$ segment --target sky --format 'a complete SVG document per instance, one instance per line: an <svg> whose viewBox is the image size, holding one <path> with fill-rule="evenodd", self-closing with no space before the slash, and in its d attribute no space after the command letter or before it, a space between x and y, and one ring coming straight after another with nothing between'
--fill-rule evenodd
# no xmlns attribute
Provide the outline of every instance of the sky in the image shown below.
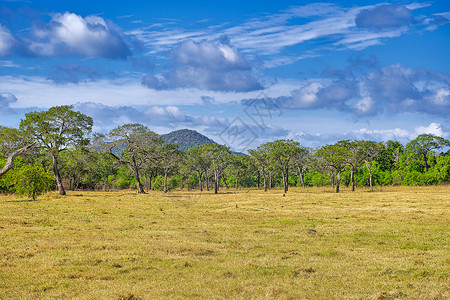
<svg viewBox="0 0 450 300"><path fill-rule="evenodd" d="M140 123L161 134L184 128L196 130L236 151L244 152L265 142L280 139L293 139L305 146L315 148L344 139L362 139L378 141L397 140L405 144L425 132L450 139L450 4L448 0L424 1L342 1L324 2L279 0L275 1L174 1L88 1L4 1L0 0L0 126L17 127L27 112L45 110L56 105L69 105L93 118L95 132L106 133L118 126L128 123Z"/></svg>

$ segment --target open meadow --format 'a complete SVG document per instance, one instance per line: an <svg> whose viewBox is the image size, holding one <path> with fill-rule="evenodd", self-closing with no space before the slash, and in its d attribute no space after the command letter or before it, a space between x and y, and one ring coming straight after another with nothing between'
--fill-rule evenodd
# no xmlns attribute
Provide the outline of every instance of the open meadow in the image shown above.
<svg viewBox="0 0 450 300"><path fill-rule="evenodd" d="M361 188L353 193L344 188L340 194L333 193L331 188L292 188L284 198L280 189L265 192L258 190L221 190L218 196L208 192L178 190L167 193L153 192L144 195L129 191L98 192L76 191L65 197L50 193L33 202L14 196L0 196L0 299L39 299L64 298L87 299L177 299L188 298L223 299L448 299L450 295L450 186L428 187L377 187L373 193Z"/></svg>

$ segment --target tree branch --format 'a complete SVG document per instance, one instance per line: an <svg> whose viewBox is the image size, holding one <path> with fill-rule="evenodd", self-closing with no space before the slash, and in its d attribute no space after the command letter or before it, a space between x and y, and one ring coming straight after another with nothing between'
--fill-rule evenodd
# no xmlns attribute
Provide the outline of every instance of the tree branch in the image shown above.
<svg viewBox="0 0 450 300"><path fill-rule="evenodd" d="M38 147L35 147L36 143L33 143L15 151L8 156L7 162L4 167L0 170L0 178L4 175L11 169L12 169L14 165L14 161L18 156L23 155L32 151Z"/></svg>

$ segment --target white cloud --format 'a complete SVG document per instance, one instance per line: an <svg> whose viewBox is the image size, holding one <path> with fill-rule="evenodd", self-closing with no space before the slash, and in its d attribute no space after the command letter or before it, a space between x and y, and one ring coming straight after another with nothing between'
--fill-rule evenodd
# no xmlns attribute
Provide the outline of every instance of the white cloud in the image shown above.
<svg viewBox="0 0 450 300"><path fill-rule="evenodd" d="M448 136L449 134L448 132L444 132L442 128L442 125L435 122L431 123L427 126L420 126L415 128L415 135L426 134L431 134L437 136L444 137L444 138Z"/></svg>
<svg viewBox="0 0 450 300"><path fill-rule="evenodd" d="M236 48L232 47L227 40L219 42L210 42L206 41L196 42L191 40L187 40L179 44L172 50L170 54L172 69L165 73L154 75L149 75L144 77L142 83L149 88L159 90L166 90L184 88L196 88L217 91L224 91L243 92L262 89L262 86L254 76L250 65L241 55Z"/></svg>
<svg viewBox="0 0 450 300"><path fill-rule="evenodd" d="M113 24L106 21L102 18L97 16L88 16L84 18L76 14L67 12L63 14L54 14L50 23L45 26L37 27L33 27L33 33L36 39L30 40L28 48L32 53L42 56L76 56L95 57L118 58L124 58L131 53L124 41L121 33L118 27Z"/></svg>
<svg viewBox="0 0 450 300"><path fill-rule="evenodd" d="M8 29L4 27L0 24L0 56L4 56L10 53L15 42L15 40L11 33Z"/></svg>

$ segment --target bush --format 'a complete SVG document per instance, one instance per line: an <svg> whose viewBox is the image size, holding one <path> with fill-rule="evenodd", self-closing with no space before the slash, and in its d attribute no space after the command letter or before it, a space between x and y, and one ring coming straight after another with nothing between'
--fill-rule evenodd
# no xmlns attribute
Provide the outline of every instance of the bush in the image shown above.
<svg viewBox="0 0 450 300"><path fill-rule="evenodd" d="M153 178L152 183L152 187L154 190L161 191L164 189L164 177L160 175L156 176L158 177Z"/></svg>
<svg viewBox="0 0 450 300"><path fill-rule="evenodd" d="M311 178L310 184L314 186L325 186L330 184L330 180L328 176L325 175L320 173L315 173Z"/></svg>
<svg viewBox="0 0 450 300"><path fill-rule="evenodd" d="M55 179L52 173L43 169L42 165L36 164L32 165L25 165L16 173L14 177L15 185L15 192L21 195L25 195L32 198L32 200L36 200L37 196L41 195L46 192L52 189Z"/></svg>

